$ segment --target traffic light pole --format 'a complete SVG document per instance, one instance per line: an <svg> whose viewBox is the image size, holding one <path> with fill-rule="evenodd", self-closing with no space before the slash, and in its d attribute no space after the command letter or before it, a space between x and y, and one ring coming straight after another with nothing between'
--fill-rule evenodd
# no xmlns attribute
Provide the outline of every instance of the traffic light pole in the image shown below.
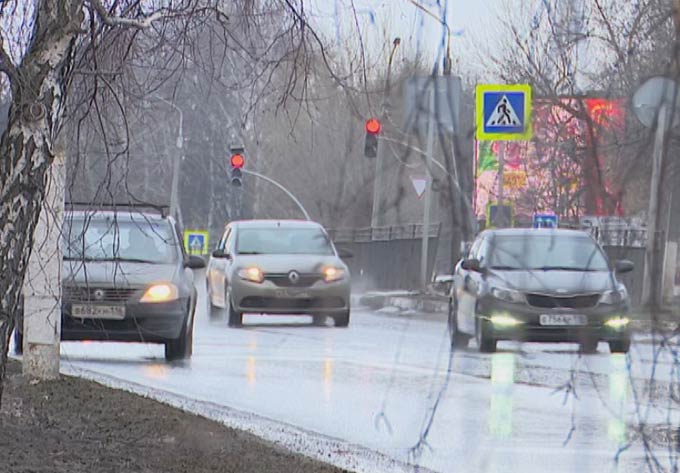
<svg viewBox="0 0 680 473"><path fill-rule="evenodd" d="M427 178L424 202L423 235L421 249L421 288L423 291L427 288L428 280L428 266L430 215L430 211L433 191L432 186L433 179L432 174L433 149L435 120L431 112L428 116L428 132L426 150L426 166ZM431 83L429 97L429 111L434 110L435 100L434 84Z"/></svg>
<svg viewBox="0 0 680 473"><path fill-rule="evenodd" d="M260 178L272 184L281 190L289 196L294 202L298 207L303 214L306 220L311 220L310 216L300 201L296 198L292 192L291 192L281 184L274 180L257 172L244 169L241 169L242 173Z"/></svg>

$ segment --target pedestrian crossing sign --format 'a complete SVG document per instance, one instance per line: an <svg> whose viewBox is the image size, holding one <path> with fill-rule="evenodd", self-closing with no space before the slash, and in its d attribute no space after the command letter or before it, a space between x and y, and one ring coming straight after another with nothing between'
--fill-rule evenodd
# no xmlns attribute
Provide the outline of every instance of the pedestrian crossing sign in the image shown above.
<svg viewBox="0 0 680 473"><path fill-rule="evenodd" d="M531 111L531 86L527 84L506 85L490 84L481 84L476 86L476 135L478 141L495 141L530 140L532 136Z"/></svg>
<svg viewBox="0 0 680 473"><path fill-rule="evenodd" d="M207 231L199 230L184 230L184 245L187 252L192 255L200 255L208 253L208 241L209 235Z"/></svg>

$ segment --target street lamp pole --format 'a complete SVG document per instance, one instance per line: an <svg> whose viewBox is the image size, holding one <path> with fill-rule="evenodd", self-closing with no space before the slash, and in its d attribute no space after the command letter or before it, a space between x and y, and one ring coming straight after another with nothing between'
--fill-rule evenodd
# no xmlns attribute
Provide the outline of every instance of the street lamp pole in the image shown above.
<svg viewBox="0 0 680 473"><path fill-rule="evenodd" d="M300 201L296 198L294 194L281 184L273 179L270 178L257 172L244 169L240 169L243 174L252 175L256 177L260 178L272 184L281 190L289 196L294 202L300 210L304 216L306 220L311 220L310 216L309 214Z"/></svg>
<svg viewBox="0 0 680 473"><path fill-rule="evenodd" d="M381 207L382 189L383 182L384 164L386 149L386 144L385 140L379 137L379 143L377 152L373 191L373 201L372 210L371 227L374 228L379 225L379 217L382 211ZM392 48L389 56L386 81L383 96L382 107L380 117L380 121L384 126L387 122L389 111L390 80L392 63L395 52L400 43L400 38L393 39Z"/></svg>
<svg viewBox="0 0 680 473"><path fill-rule="evenodd" d="M157 99L173 107L179 113L178 134L176 140L176 146L179 150L175 155L173 163L170 203L170 214L177 219L179 212L179 175L181 162L184 158L183 153L183 145L184 141L183 134L183 112L177 105L159 96L153 96Z"/></svg>

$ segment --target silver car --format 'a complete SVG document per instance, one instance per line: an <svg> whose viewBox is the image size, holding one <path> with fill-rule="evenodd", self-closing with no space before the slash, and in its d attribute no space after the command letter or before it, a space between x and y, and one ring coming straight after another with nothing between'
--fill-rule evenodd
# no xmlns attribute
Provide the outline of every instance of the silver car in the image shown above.
<svg viewBox="0 0 680 473"><path fill-rule="evenodd" d="M315 323L324 323L327 317L333 318L336 327L345 327L349 324L350 312L350 277L349 272L323 227L317 223L306 221L280 220L233 221L227 227L209 262L207 272L207 285L209 312L212 317L222 317L224 310L230 326L241 327L244 313L282 314L304 314L313 316Z"/></svg>

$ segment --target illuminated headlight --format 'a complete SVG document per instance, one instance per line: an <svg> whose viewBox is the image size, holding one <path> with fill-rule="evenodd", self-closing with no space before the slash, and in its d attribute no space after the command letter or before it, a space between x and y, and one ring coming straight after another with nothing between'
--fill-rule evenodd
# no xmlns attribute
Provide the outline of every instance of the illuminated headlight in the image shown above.
<svg viewBox="0 0 680 473"><path fill-rule="evenodd" d="M257 283L262 283L264 280L264 274L259 268L255 267L250 267L246 268L238 270L238 275L241 279L252 282Z"/></svg>
<svg viewBox="0 0 680 473"><path fill-rule="evenodd" d="M630 321L629 318L625 317L613 317L615 318L608 319L605 323L605 325L611 328L618 329L626 328Z"/></svg>
<svg viewBox="0 0 680 473"><path fill-rule="evenodd" d="M518 303L525 302L525 297L521 292L510 289L495 287L491 288L491 294L494 298L505 301Z"/></svg>
<svg viewBox="0 0 680 473"><path fill-rule="evenodd" d="M625 286L619 285L617 289L604 292L600 298L600 303L605 304L618 304L626 300L628 296Z"/></svg>
<svg viewBox="0 0 680 473"><path fill-rule="evenodd" d="M142 303L156 303L173 301L178 299L178 291L176 285L169 283L158 283L160 284L155 284L147 288L140 301Z"/></svg>
<svg viewBox="0 0 680 473"><path fill-rule="evenodd" d="M501 327L513 327L521 324L522 322L511 316L506 314L499 314L493 315L490 319L493 325Z"/></svg>
<svg viewBox="0 0 680 473"><path fill-rule="evenodd" d="M322 271L323 278L325 282L332 282L337 281L343 279L345 275L345 271L343 269L332 266L324 267Z"/></svg>

